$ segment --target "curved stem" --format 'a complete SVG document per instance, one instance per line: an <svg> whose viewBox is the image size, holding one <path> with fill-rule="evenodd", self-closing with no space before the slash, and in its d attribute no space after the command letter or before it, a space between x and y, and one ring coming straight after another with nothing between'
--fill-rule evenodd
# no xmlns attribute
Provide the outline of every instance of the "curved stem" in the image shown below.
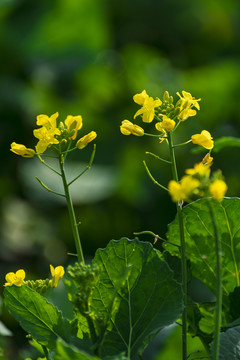
<svg viewBox="0 0 240 360"><path fill-rule="evenodd" d="M85 173L85 172L91 168L95 155L96 149L96 145L95 143L93 149L89 163L85 169L86 170L84 170L76 177L71 181L68 183L68 187L69 186Z"/></svg>
<svg viewBox="0 0 240 360"><path fill-rule="evenodd" d="M79 233L78 230L78 225L76 219L74 210L69 190L69 188L66 177L64 167L64 155L60 153L59 160L59 161L61 173L63 184L65 194L67 203L70 220L74 239L78 257L79 263L85 264L84 260Z"/></svg>
<svg viewBox="0 0 240 360"><path fill-rule="evenodd" d="M213 225L215 238L216 258L216 283L217 281L216 288L216 309L215 328L214 333L213 348L212 359L214 360L218 360L219 358L220 335L221 322L222 304L222 275L221 252L221 244L218 231L216 218L215 217L214 212L211 205L211 200L209 200L208 205Z"/></svg>
<svg viewBox="0 0 240 360"><path fill-rule="evenodd" d="M185 247L184 228L183 223L182 204L178 202L177 207L177 213L179 228L180 236L180 240L181 248L180 246L181 258L181 267L182 277L183 295L183 299L184 307L182 315L182 359L185 360L187 359L187 268L186 251ZM173 179L178 182L178 176L175 156L174 147L172 139L172 135L171 132L168 132L168 141L171 161L172 163L172 171Z"/></svg>
<svg viewBox="0 0 240 360"><path fill-rule="evenodd" d="M144 166L148 175L153 182L153 183L157 185L168 192L169 191L168 188L167 188L156 181L154 177L152 175L145 161L143 161Z"/></svg>
<svg viewBox="0 0 240 360"><path fill-rule="evenodd" d="M164 159L155 154L150 152L146 152L147 155L150 155L156 158L157 159L169 164L171 164L171 161L165 160L167 159Z"/></svg>

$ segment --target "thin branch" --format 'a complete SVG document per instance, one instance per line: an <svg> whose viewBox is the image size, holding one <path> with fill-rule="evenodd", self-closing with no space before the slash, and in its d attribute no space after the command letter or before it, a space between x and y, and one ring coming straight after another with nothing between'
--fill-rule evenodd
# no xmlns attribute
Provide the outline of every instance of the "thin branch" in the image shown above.
<svg viewBox="0 0 240 360"><path fill-rule="evenodd" d="M61 176L61 173L56 170L49 165L44 161L40 155L41 154L37 154L38 157L42 164L43 164L48 168L54 172L58 175Z"/></svg>
<svg viewBox="0 0 240 360"><path fill-rule="evenodd" d="M189 140L183 143L177 144L172 146L173 148L185 145L193 141L191 140Z"/></svg>
<svg viewBox="0 0 240 360"><path fill-rule="evenodd" d="M144 152L148 155L150 155L156 158L157 159L169 164L172 164L172 162L164 159L153 153L149 152Z"/></svg>
<svg viewBox="0 0 240 360"><path fill-rule="evenodd" d="M156 240L160 240L164 243L162 244L168 243L166 244L170 244L177 247L178 248L179 248L181 247L173 243L168 241L168 240L162 238L158 235L154 233L151 231L142 231L140 232L135 232L132 234L137 235L141 235L148 234L153 236L154 238L154 244L158 241Z"/></svg>
<svg viewBox="0 0 240 360"><path fill-rule="evenodd" d="M93 149L89 163L84 171L83 171L76 177L68 183L68 187L69 186L74 182L80 177L88 170L91 168L95 155L96 149L96 145L95 143Z"/></svg>
<svg viewBox="0 0 240 360"><path fill-rule="evenodd" d="M54 193L52 194L58 195L64 197L66 197L64 194L54 191L48 187L37 177L35 177L44 189L45 189L49 192Z"/></svg>
<svg viewBox="0 0 240 360"><path fill-rule="evenodd" d="M147 166L145 161L143 161L144 166L147 172L147 173L152 181L153 181L153 183L157 185L168 192L169 192L168 188L167 188L156 181L150 172L149 168Z"/></svg>
<svg viewBox="0 0 240 360"><path fill-rule="evenodd" d="M167 136L163 136L159 135L146 133L144 131L144 135L155 137L165 139L167 139Z"/></svg>

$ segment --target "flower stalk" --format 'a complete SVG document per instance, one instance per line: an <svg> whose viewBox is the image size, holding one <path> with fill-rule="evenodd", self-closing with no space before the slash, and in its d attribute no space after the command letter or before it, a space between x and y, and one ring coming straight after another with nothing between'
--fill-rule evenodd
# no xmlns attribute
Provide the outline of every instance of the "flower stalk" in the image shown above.
<svg viewBox="0 0 240 360"><path fill-rule="evenodd" d="M187 359L187 265L186 254L185 243L184 230L183 221L182 206L181 202L178 202L176 208L177 206L177 213L179 228L180 235L180 239L181 265L182 278L183 296L183 301L184 307L182 315L182 359L185 360ZM171 161L172 172L173 178L178 183L178 175L175 156L173 141L171 132L168 132L168 142Z"/></svg>
<svg viewBox="0 0 240 360"><path fill-rule="evenodd" d="M215 238L216 260L216 305L215 326L213 344L212 360L218 360L219 358L220 336L221 320L222 306L222 274L221 251L221 242L219 236L218 228L216 218L211 204L211 200L209 200L208 205L212 221L214 232Z"/></svg>
<svg viewBox="0 0 240 360"><path fill-rule="evenodd" d="M59 158L59 162L62 179L64 190L65 195L67 203L70 221L71 223L72 231L74 239L77 252L78 259L80 264L85 264L84 259L81 243L78 228L78 223L77 223L72 201L69 190L69 185L68 185L65 173L64 164L64 155L60 153Z"/></svg>

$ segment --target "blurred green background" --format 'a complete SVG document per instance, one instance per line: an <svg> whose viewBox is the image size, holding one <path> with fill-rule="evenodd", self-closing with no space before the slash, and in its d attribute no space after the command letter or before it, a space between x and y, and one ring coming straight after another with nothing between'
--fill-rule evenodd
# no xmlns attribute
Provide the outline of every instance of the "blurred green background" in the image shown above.
<svg viewBox="0 0 240 360"><path fill-rule="evenodd" d="M6 273L24 267L28 280L49 276L49 264L67 266L72 260L66 252L75 252L65 203L43 190L33 177L37 176L48 185L55 184L55 178L41 166L38 160L21 158L8 151L12 140L32 148L35 144L32 133L38 113L50 115L58 111L62 120L68 115L82 115L84 123L83 134L93 130L97 132L97 150L93 168L71 189L79 221L85 256L90 260L98 247L105 247L109 240L126 236L133 239L133 231L151 230L163 237L175 215L175 206L166 194L154 185L145 173L142 160L147 159L150 169L159 182L166 185L172 175L168 166L145 156L147 150L167 157L167 147L147 137L121 136L119 129L122 120L131 119L139 107L132 100L133 95L145 89L152 97L161 96L166 89L177 99L176 92L183 90L191 92L196 98L202 98L201 109L196 118L190 118L182 124L177 133L177 142L182 142L204 129L209 130L215 139L221 136L239 136L240 128L239 98L240 94L240 2L236 0L159 0L68 0L35 1L29 0L0 0L0 79L1 163L0 186L1 205L0 212L0 239L1 245L0 282L2 287ZM240 192L239 161L240 151L235 147L215 154L213 169L221 168L229 187L228 196L238 196ZM10 315L3 309L2 321L14 333L12 337L0 337L0 343L4 347L7 359L24 359L28 354L25 335ZM92 144L85 149L73 154L69 166L69 177L74 176L84 169L91 155ZM201 160L203 154L195 155L190 152L193 146L188 145L177 152L180 176L189 167ZM160 340L151 347L146 359L163 359ZM175 355L165 351L164 359L173 359ZM59 302L60 295L54 301ZM68 312L63 304L63 311Z"/></svg>

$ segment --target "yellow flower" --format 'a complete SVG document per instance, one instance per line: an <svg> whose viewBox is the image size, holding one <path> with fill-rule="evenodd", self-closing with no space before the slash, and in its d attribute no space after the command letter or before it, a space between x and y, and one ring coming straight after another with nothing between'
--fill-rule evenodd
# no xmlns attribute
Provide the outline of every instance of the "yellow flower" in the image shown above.
<svg viewBox="0 0 240 360"><path fill-rule="evenodd" d="M11 147L10 151L11 151L16 154L24 157L28 157L29 158L34 157L35 153L34 149L28 148L24 145L13 142L12 144L11 142Z"/></svg>
<svg viewBox="0 0 240 360"><path fill-rule="evenodd" d="M132 134L138 136L143 136L144 134L144 129L143 129L139 126L127 120L123 120L122 123L121 127L120 125L120 130L123 135L128 135Z"/></svg>
<svg viewBox="0 0 240 360"><path fill-rule="evenodd" d="M25 277L25 272L22 268L15 273L11 272L7 273L5 278L6 280L6 282L4 286L10 286L14 284L19 286L23 285Z"/></svg>
<svg viewBox="0 0 240 360"><path fill-rule="evenodd" d="M50 116L50 117L44 114L43 114L37 116L37 120L36 124L39 126L43 126L47 128L47 130L51 130L56 129L57 125L57 124L56 120L59 115L59 113L57 112Z"/></svg>
<svg viewBox="0 0 240 360"><path fill-rule="evenodd" d="M173 201L176 202L189 200L193 194L195 194L200 184L198 180L186 175L185 177L184 175L179 183L173 180L170 181L168 185L169 192Z"/></svg>
<svg viewBox="0 0 240 360"><path fill-rule="evenodd" d="M210 156L210 152L209 154L208 152L202 160L201 163L204 165L209 165L211 166L213 161L213 157Z"/></svg>
<svg viewBox="0 0 240 360"><path fill-rule="evenodd" d="M198 110L200 110L200 107L198 103L201 99L195 99L189 92L183 91L182 91L182 96L181 96L178 91L177 94L180 98L181 100L181 107L184 108L191 108L193 106Z"/></svg>
<svg viewBox="0 0 240 360"><path fill-rule="evenodd" d="M68 115L66 119L65 118L65 123L67 126L70 137L70 139L71 139L75 140L77 135L78 130L80 130L81 129L83 125L82 120L82 116L79 115L77 116Z"/></svg>
<svg viewBox="0 0 240 360"><path fill-rule="evenodd" d="M183 176L180 183L181 185L182 190L185 195L185 199L189 199L192 195L196 193L196 191L200 184L200 181L196 179L191 176L186 175L184 176Z"/></svg>
<svg viewBox="0 0 240 360"><path fill-rule="evenodd" d="M153 121L155 113L155 108L160 106L162 103L163 102L159 99L155 100L151 97L147 97L144 101L143 106L138 110L134 116L134 120L138 115L142 115L142 118L143 122L149 123Z"/></svg>
<svg viewBox="0 0 240 360"><path fill-rule="evenodd" d="M175 180L171 180L168 185L169 192L171 196L173 202L176 202L183 201L184 195L180 183L176 182Z"/></svg>
<svg viewBox="0 0 240 360"><path fill-rule="evenodd" d="M64 275L65 272L63 267L62 266L58 266L55 268L51 265L50 264L50 269L52 277L53 277L51 281L51 285L56 288L58 285L61 279Z"/></svg>
<svg viewBox="0 0 240 360"><path fill-rule="evenodd" d="M211 185L210 183L209 189L211 196L215 199L219 201L223 201L222 200L226 192L228 187L227 187L226 183L222 180L220 179L216 179Z"/></svg>
<svg viewBox="0 0 240 360"><path fill-rule="evenodd" d="M34 136L39 140L36 146L36 149L37 153L41 154L42 153L47 149L47 147L53 144L58 144L59 142L55 137L55 135L60 135L61 133L59 129L57 128L50 130L49 130L44 126L39 129L35 129L33 132Z"/></svg>
<svg viewBox="0 0 240 360"><path fill-rule="evenodd" d="M195 144L202 146L207 149L209 150L213 148L214 144L213 139L211 135L208 131L204 130L200 133L202 134L196 134L191 137L192 143Z"/></svg>
<svg viewBox="0 0 240 360"><path fill-rule="evenodd" d="M144 90L139 94L137 94L133 96L133 98L134 102L140 105L143 105L145 100L148 99L149 99L149 95L147 94L145 90Z"/></svg>
<svg viewBox="0 0 240 360"><path fill-rule="evenodd" d="M209 177L210 173L210 169L211 163L209 164L204 165L203 161L194 165L194 168L184 170L187 175L203 177Z"/></svg>
<svg viewBox="0 0 240 360"><path fill-rule="evenodd" d="M76 146L77 148L82 149L86 146L87 146L88 143L92 141L97 137L97 133L94 131L92 131L86 135L82 137L77 141Z"/></svg>
<svg viewBox="0 0 240 360"><path fill-rule="evenodd" d="M174 129L175 125L175 121L169 118L165 115L163 115L162 120L162 122L159 122L155 124L155 126L157 130L162 132L162 130L164 130L170 132Z"/></svg>
<svg viewBox="0 0 240 360"><path fill-rule="evenodd" d="M183 109L178 116L178 118L180 121L184 121L188 119L188 117L190 117L195 116L197 112L195 112L197 111L189 108L186 109Z"/></svg>

